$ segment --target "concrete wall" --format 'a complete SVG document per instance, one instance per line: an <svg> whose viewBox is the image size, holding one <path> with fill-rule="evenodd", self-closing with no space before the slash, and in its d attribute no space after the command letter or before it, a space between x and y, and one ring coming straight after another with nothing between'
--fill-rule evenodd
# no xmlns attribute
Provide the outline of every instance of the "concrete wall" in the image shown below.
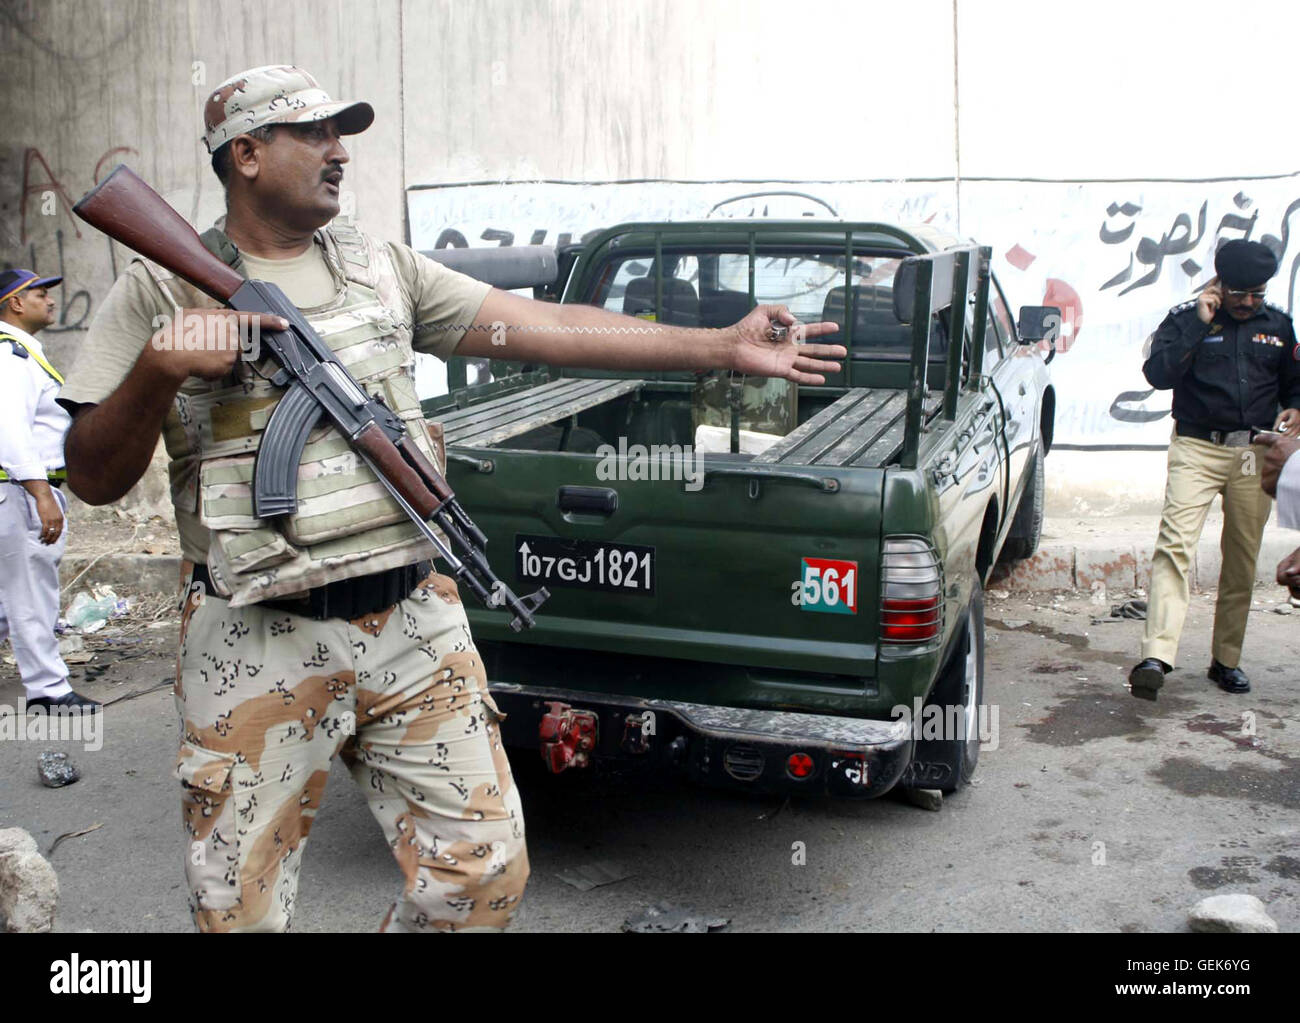
<svg viewBox="0 0 1300 1023"><path fill-rule="evenodd" d="M72 216L70 206L118 162L127 162L201 230L223 211L222 193L200 138L203 105L210 88L237 70L268 63L297 63L309 67L331 95L366 97L378 110L374 127L349 143L354 163L346 178L358 215L378 234L401 238L404 224L404 190L401 159L401 8L398 0L313 0L309 3L271 5L250 0L175 3L164 0L43 0L0 7L0 53L3 59L0 100L9 114L0 142L0 262L63 275L59 323L41 334L54 363L66 369L75 363L76 347L103 297L130 255ZM161 446L152 468L123 504L132 514L171 516ZM76 503L74 517L105 516Z"/></svg>
<svg viewBox="0 0 1300 1023"><path fill-rule="evenodd" d="M793 179L944 176L953 174L952 11L950 0L916 0L907 4L822 0L793 5L786 0L717 0L713 2L552 0L483 0L475 3L406 3L403 18L404 80L407 108L406 166L408 182L550 178L597 180L656 177Z"/></svg>
<svg viewBox="0 0 1300 1023"><path fill-rule="evenodd" d="M269 5L251 0L182 3L142 0L100 3L83 0L42 0L38 3L7 3L0 11L0 54L5 68L0 94L7 117L0 143L0 261L64 275L60 324L43 335L58 363L70 365L83 330L128 255L73 217L68 207L118 162L127 162L197 226L207 227L222 210L222 194L200 139L203 105L210 88L233 72L258 64L289 62L308 66L331 94L369 98L380 115L372 129L351 143L355 171L348 175L358 214L378 233L401 238L403 227L403 185L401 161L400 6L397 0L313 0L309 3Z"/></svg>

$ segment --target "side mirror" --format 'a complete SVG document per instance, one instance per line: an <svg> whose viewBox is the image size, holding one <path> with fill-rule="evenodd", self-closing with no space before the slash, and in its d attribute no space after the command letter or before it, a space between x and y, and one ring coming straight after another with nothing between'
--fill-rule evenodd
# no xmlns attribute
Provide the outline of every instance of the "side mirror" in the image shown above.
<svg viewBox="0 0 1300 1023"><path fill-rule="evenodd" d="M1036 343L1043 340L1049 340L1050 350L1044 364L1050 363L1056 354L1056 341L1059 336L1062 323L1062 315L1059 307L1049 306L1022 306L1019 311L1018 334L1022 343Z"/></svg>

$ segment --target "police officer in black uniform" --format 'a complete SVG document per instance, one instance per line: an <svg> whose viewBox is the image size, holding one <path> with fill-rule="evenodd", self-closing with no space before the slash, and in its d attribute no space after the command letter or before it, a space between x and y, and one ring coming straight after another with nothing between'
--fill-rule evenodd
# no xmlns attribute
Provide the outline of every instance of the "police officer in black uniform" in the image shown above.
<svg viewBox="0 0 1300 1023"><path fill-rule="evenodd" d="M1234 240L1221 246L1214 261L1217 276L1195 300L1173 309L1153 334L1143 373L1155 389L1173 389L1174 434L1169 448L1167 489L1152 566L1149 606L1140 662L1129 675L1133 696L1152 700L1174 664L1189 595L1189 574L1206 516L1215 495L1222 495L1224 512L1221 566L1208 677L1228 693L1248 693L1250 684L1239 664L1261 540L1272 502L1260 486L1259 467L1266 452L1254 442L1254 432L1271 430L1300 435L1300 367L1293 324L1285 311L1264 302L1265 286L1277 271L1277 259L1269 248L1258 242Z"/></svg>

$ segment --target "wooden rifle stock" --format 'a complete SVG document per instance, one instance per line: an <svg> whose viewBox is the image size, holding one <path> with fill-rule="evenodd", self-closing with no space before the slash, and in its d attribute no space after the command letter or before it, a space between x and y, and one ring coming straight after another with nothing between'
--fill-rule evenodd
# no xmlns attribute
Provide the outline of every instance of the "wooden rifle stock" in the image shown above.
<svg viewBox="0 0 1300 1023"><path fill-rule="evenodd" d="M436 467L413 442L408 442L404 437L399 446L403 457L410 463L423 479L424 484L432 493L439 503L455 500L455 496L444 478L439 472Z"/></svg>
<svg viewBox="0 0 1300 1023"><path fill-rule="evenodd" d="M73 210L81 219L123 244L187 281L213 299L225 304L244 282L243 278L209 251L191 226L160 196L125 165L120 163L107 177L75 204Z"/></svg>
<svg viewBox="0 0 1300 1023"><path fill-rule="evenodd" d="M431 488L421 476L404 458L398 447L386 437L381 429L372 423L364 428L353 441L355 447L370 458L379 471L392 483L419 514L426 520L435 512L442 502L431 492Z"/></svg>

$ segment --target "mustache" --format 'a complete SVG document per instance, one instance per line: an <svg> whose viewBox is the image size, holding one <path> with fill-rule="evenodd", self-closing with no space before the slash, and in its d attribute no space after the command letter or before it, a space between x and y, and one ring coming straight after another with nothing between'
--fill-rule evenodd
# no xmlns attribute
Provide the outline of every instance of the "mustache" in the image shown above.
<svg viewBox="0 0 1300 1023"><path fill-rule="evenodd" d="M343 164L339 163L334 163L322 171L321 176L322 181L331 176L337 174L341 180L344 174Z"/></svg>

